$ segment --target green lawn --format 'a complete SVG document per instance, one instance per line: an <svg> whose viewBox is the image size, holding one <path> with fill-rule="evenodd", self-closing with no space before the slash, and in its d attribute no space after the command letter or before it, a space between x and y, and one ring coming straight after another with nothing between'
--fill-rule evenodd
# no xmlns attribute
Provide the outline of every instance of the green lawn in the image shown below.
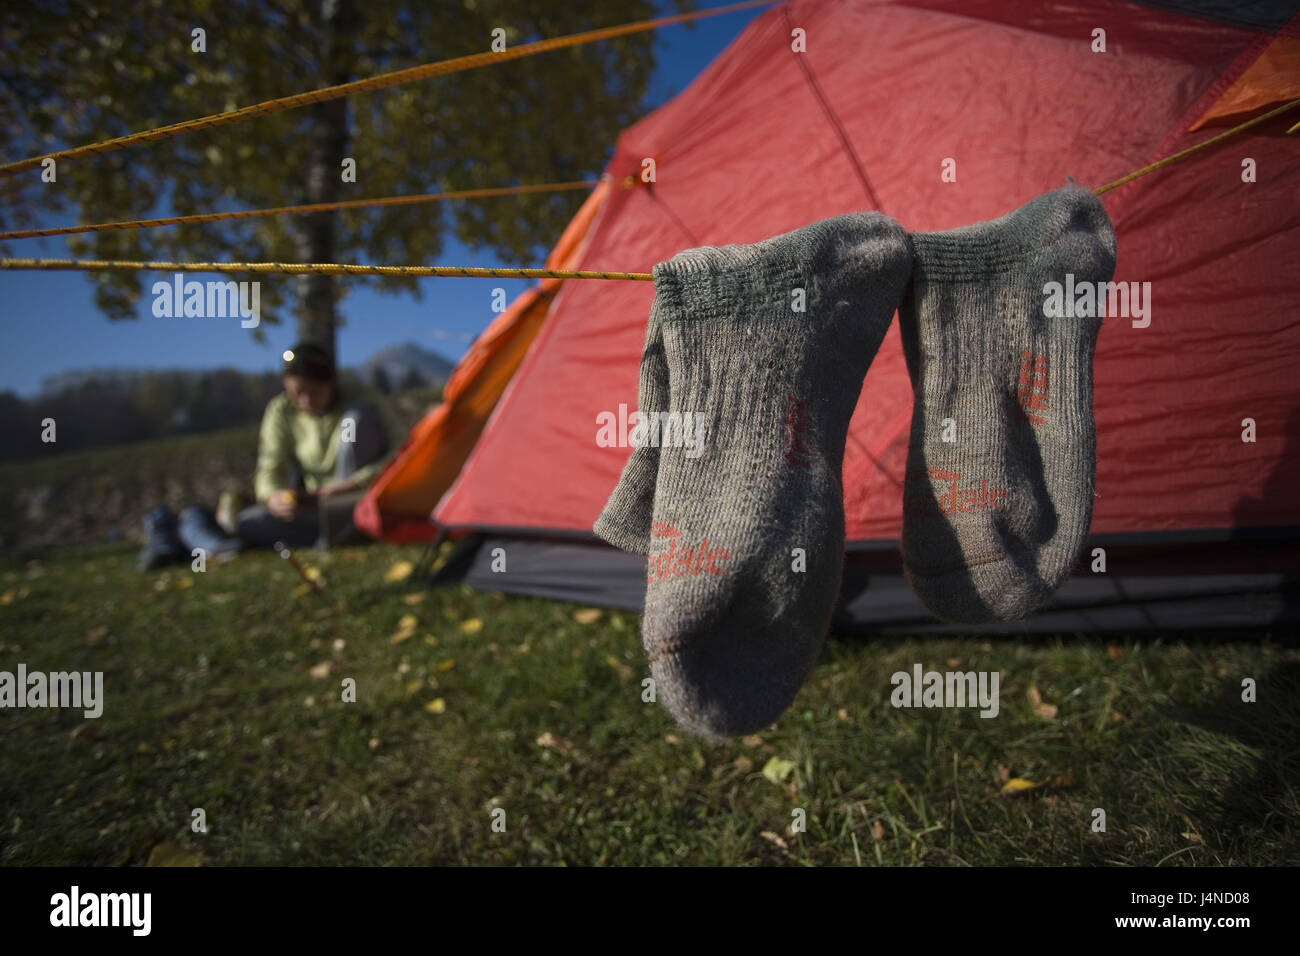
<svg viewBox="0 0 1300 956"><path fill-rule="evenodd" d="M418 549L381 546L301 555L324 575L325 598L309 593L288 564L273 554L252 554L206 571L136 572L132 546L112 545L0 561L0 670L103 670L106 701L101 719L55 709L0 711L0 863L137 865L169 853L213 864L1125 864L1295 864L1300 843L1300 652L1265 636L1016 639L832 638L806 688L778 724L756 736L727 744L697 742L640 693L645 668L636 615L604 612L593 622L575 606L450 588L406 597L382 580L395 561L415 559ZM997 670L1002 681L1000 715L982 720L972 711L894 709L889 675L917 663L929 669ZM1046 785L1016 796L1002 796L1002 783L1015 776ZM1240 702L1242 677L1258 681L1258 703ZM356 679L357 702L341 701L343 679ZM190 830L194 807L206 813L207 832ZM1094 807L1106 811L1106 832L1092 832ZM790 831L795 809L805 811L806 832ZM505 832L492 830L496 808L504 809Z"/></svg>

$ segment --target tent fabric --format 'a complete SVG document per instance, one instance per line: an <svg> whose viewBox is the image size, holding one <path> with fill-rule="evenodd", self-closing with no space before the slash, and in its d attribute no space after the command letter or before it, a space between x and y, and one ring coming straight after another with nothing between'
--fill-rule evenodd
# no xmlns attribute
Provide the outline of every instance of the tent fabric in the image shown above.
<svg viewBox="0 0 1300 956"><path fill-rule="evenodd" d="M1300 98L1300 38L1280 36L1272 41L1259 57L1204 114L1189 128L1194 131L1210 125L1221 126L1232 125L1283 103Z"/></svg>
<svg viewBox="0 0 1300 956"><path fill-rule="evenodd" d="M1026 620L976 626L939 624L917 602L891 555L849 552L846 559L843 582L832 625L837 634L868 630L873 633L1058 633L1064 631L1127 631L1147 628L1186 629L1300 626L1300 578L1295 573L1294 548L1285 543L1263 551L1254 544L1238 552L1237 559L1207 574L1187 575L1181 568L1147 548L1126 552L1111 545L1112 551L1131 572L1069 579L1042 610ZM461 556L464 582L476 588L635 611L643 609L646 587L646 559L595 543L476 535L462 545L470 552ZM502 574L493 555L507 553L509 574ZM1151 565L1162 567L1161 573L1143 573Z"/></svg>
<svg viewBox="0 0 1300 956"><path fill-rule="evenodd" d="M354 510L354 524L370 536L399 542L431 539L436 532L428 517L464 464L495 405L521 363L565 280L548 278L516 299L479 337L453 371L444 389L443 400L414 427L401 449L366 491ZM549 269L572 269L587 233L604 202L610 184L603 180L580 208L546 262Z"/></svg>
<svg viewBox="0 0 1300 956"><path fill-rule="evenodd" d="M689 245L753 242L834 214L878 207L913 231L948 229L999 216L1073 177L1082 186L1100 185L1205 138L1187 132L1269 47L1272 37L1255 29L1119 2L1073 5L992 0L933 0L923 3L854 1L837 3L795 2L760 15L682 94L623 133L607 173L620 186L654 158L656 182L612 189L579 259L582 269L644 271ZM1294 384L1300 325L1295 316L1294 265L1300 252L1300 152L1279 118L1232 141L1103 195L1119 243L1115 282L1150 283L1149 326L1124 317L1104 319L1094 364L1098 465L1093 532L1104 535L1300 525L1300 393ZM572 284L554 306L434 519L448 529L510 528L524 534L589 533L630 451L597 444L597 417L635 406L640 353L653 291L651 283L588 281ZM848 541L897 541L912 395L895 323L868 372L850 429L843 471ZM1108 53L1091 52L1091 30L1107 28ZM791 24L806 31L807 53L791 52ZM1256 160L1258 181L1242 182L1242 157ZM940 181L944 158L956 160L957 182ZM1255 441L1242 441L1245 419L1254 421ZM1202 545L1202 561L1214 563L1215 546Z"/></svg>

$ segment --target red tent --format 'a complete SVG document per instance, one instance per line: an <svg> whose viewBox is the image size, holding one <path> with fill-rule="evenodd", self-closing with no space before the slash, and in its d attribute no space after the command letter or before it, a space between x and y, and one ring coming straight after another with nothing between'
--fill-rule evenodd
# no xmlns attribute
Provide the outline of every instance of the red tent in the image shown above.
<svg viewBox="0 0 1300 956"><path fill-rule="evenodd" d="M996 217L1067 181L1096 187L1299 95L1300 21L1291 4L1255 4L1227 24L1211 3L1178 10L1117 2L1074 4L965 0L893 2L789 2L758 17L682 94L623 133L607 171L609 191L581 245L576 269L644 272L686 246L751 242L845 211L879 209L915 232L946 229ZM1103 195L1119 241L1116 282L1151 283L1148 317L1105 319L1094 364L1099 476L1091 547L1107 548L1106 573L1092 572L1090 558L1033 627L1262 622L1281 620L1297 605L1290 584L1300 520L1300 341L1295 266L1300 254L1300 136L1286 136L1300 108ZM638 364L653 287L640 281L566 281L463 468L432 514L438 527L513 542L507 574L494 574L467 557L460 567L485 586L635 606L644 583L642 560L594 545L591 528L629 452L597 443L597 416L635 408ZM895 575L911 392L895 324L870 369L851 425L844 468L849 563L842 610L850 620L908 626L927 620ZM655 182L639 177L646 158L654 160ZM1243 441L1246 418L1254 421L1254 441Z"/></svg>

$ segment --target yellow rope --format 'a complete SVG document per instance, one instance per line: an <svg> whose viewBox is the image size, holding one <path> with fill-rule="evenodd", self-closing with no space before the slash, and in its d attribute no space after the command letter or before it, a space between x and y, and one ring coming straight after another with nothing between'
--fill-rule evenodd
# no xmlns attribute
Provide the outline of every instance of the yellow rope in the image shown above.
<svg viewBox="0 0 1300 956"><path fill-rule="evenodd" d="M390 72L317 90L274 99L237 109L138 132L99 142L0 165L0 175L8 175L39 167L46 158L58 161L108 152L143 142L151 142L196 130L225 125L245 119L272 114L343 97L392 87L433 77L526 57L540 53L655 29L666 26L770 4L776 0L746 0L725 6L593 30L508 48L504 51L479 53Z"/></svg>
<svg viewBox="0 0 1300 956"><path fill-rule="evenodd" d="M129 270L148 271L274 274L365 275L431 277L600 279L650 281L654 278L650 273L643 273L441 266L390 266L323 263L239 262L190 262L5 258L0 260L0 269L16 270L95 271Z"/></svg>
<svg viewBox="0 0 1300 956"><path fill-rule="evenodd" d="M651 273L603 272L536 269L501 269L435 266L387 266L261 262L149 262L59 259L0 258L0 269L63 270L105 271L114 270L138 270L184 272L369 275L402 275L420 277L456 277L598 279L653 281ZM1099 195L1179 160L1300 105L1297 99L1202 142L1133 172L1113 182L1094 189L1093 194ZM410 199L419 197L388 197L392 199Z"/></svg>
<svg viewBox="0 0 1300 956"><path fill-rule="evenodd" d="M102 231L135 229L291 214L306 214L352 208L397 206L447 200L487 197L594 188L599 183L595 179L571 182L476 189L436 193L340 201L231 212L201 214L16 231L0 233L0 240L20 239Z"/></svg>
<svg viewBox="0 0 1300 956"><path fill-rule="evenodd" d="M1227 130L1220 134L1135 171L1113 182L1096 188L1092 191L1094 195L1099 195L1125 184L1151 172L1180 160L1200 150L1215 144L1237 133L1266 121L1299 105L1300 99L1296 99L1257 117Z"/></svg>

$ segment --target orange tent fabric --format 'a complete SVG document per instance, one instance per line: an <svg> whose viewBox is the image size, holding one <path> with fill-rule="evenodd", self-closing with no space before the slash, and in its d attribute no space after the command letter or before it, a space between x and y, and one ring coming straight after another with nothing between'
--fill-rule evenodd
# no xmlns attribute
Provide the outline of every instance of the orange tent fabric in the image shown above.
<svg viewBox="0 0 1300 956"><path fill-rule="evenodd" d="M1259 56L1188 130L1195 131L1206 126L1233 125L1283 103L1300 97L1300 38L1280 36L1273 39Z"/></svg>
<svg viewBox="0 0 1300 956"><path fill-rule="evenodd" d="M353 517L357 527L372 537L396 541L430 540L435 534L429 516L448 487L452 484L532 342L565 280L546 279L520 296L483 332L455 368L444 389L443 400L413 428L406 442L356 506ZM608 194L609 182L605 178L588 197L547 259L547 269L574 269L580 256L588 233Z"/></svg>

